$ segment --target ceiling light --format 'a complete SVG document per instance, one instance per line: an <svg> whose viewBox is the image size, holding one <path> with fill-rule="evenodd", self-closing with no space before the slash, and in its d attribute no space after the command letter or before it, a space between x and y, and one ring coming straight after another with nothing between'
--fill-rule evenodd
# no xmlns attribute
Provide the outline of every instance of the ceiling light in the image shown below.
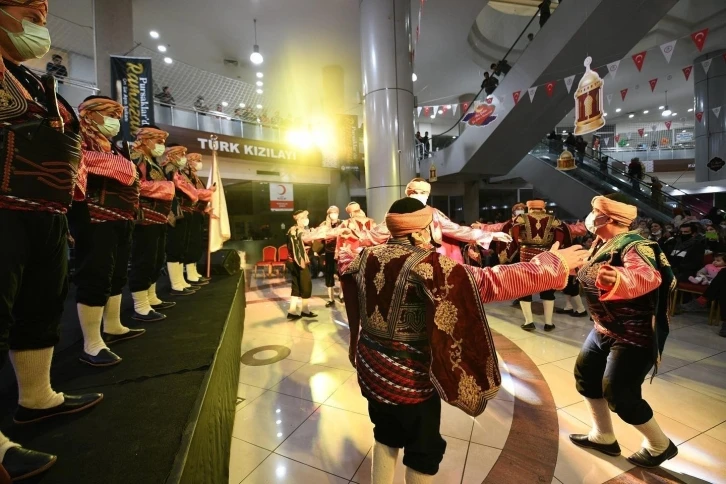
<svg viewBox="0 0 726 484"><path fill-rule="evenodd" d="M432 119L436 118L435 117L435 114L433 114L429 117Z"/></svg>
<svg viewBox="0 0 726 484"><path fill-rule="evenodd" d="M415 82L417 81L417 75L414 73L412 73L412 81Z"/></svg>
<svg viewBox="0 0 726 484"><path fill-rule="evenodd" d="M682 129L682 133L686 133L688 131L684 129L683 131Z"/></svg>
<svg viewBox="0 0 726 484"><path fill-rule="evenodd" d="M676 116L677 114L678 113L674 112L673 111L672 116Z"/></svg>
<svg viewBox="0 0 726 484"><path fill-rule="evenodd" d="M660 110L662 110L666 107L662 105L657 108Z"/></svg>
<svg viewBox="0 0 726 484"><path fill-rule="evenodd" d="M453 139L456 139L457 137L458 136L453 136Z"/></svg>
<svg viewBox="0 0 726 484"><path fill-rule="evenodd" d="M693 110L693 108L689 108L688 111L688 112L692 112Z"/></svg>
<svg viewBox="0 0 726 484"><path fill-rule="evenodd" d="M173 60L169 57L164 57L164 59L163 59L166 64L172 64Z"/></svg>
<svg viewBox="0 0 726 484"><path fill-rule="evenodd" d="M258 89L256 90L257 94L263 94L263 90L262 89Z"/></svg>
<svg viewBox="0 0 726 484"><path fill-rule="evenodd" d="M229 105L228 102L224 101L221 103L223 107L227 107Z"/></svg>
<svg viewBox="0 0 726 484"><path fill-rule="evenodd" d="M261 104L257 104L256 107L258 109L262 109L263 106Z"/></svg>
<svg viewBox="0 0 726 484"><path fill-rule="evenodd" d="M159 51L163 53L167 51L167 47L163 45L160 45L157 47Z"/></svg>
<svg viewBox="0 0 726 484"><path fill-rule="evenodd" d="M264 76L265 75L261 72L257 72L256 75L257 78L263 78Z"/></svg>
<svg viewBox="0 0 726 484"><path fill-rule="evenodd" d="M621 108L616 108L616 113L621 112Z"/></svg>
<svg viewBox="0 0 726 484"><path fill-rule="evenodd" d="M256 19L254 19L254 31L255 43L253 47L253 52L250 56L250 60L253 64L258 65L263 63L263 57L259 51L259 45L257 44L256 27Z"/></svg>
<svg viewBox="0 0 726 484"><path fill-rule="evenodd" d="M243 103L239 103L239 107L241 108L245 108L246 107L245 103L241 102Z"/></svg>
<svg viewBox="0 0 726 484"><path fill-rule="evenodd" d="M629 118L633 118L635 115L632 113L631 112L628 116Z"/></svg>
<svg viewBox="0 0 726 484"><path fill-rule="evenodd" d="M261 87L265 84L261 81L257 81L256 84L259 87Z"/></svg>
<svg viewBox="0 0 726 484"><path fill-rule="evenodd" d="M644 137L648 137L648 136L647 132L645 135L644 133Z"/></svg>
<svg viewBox="0 0 726 484"><path fill-rule="evenodd" d="M439 109L438 112L438 114L443 114L443 110Z"/></svg>
<svg viewBox="0 0 726 484"><path fill-rule="evenodd" d="M153 31L153 30L149 32L149 34L152 38L157 39L158 39L160 35L159 34L157 31Z"/></svg>
<svg viewBox="0 0 726 484"><path fill-rule="evenodd" d="M649 110L645 110L644 109L643 114L648 114L649 112Z"/></svg>
<svg viewBox="0 0 726 484"><path fill-rule="evenodd" d="M605 116L609 115L607 113L603 113L603 116L607 117Z"/></svg>
<svg viewBox="0 0 726 484"><path fill-rule="evenodd" d="M452 107L452 105L448 104L450 105L446 105L446 107L447 109L451 109Z"/></svg>

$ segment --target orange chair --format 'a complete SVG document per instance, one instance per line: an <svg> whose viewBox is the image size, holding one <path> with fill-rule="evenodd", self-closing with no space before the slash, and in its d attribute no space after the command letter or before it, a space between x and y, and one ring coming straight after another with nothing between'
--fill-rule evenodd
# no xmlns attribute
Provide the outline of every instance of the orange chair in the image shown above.
<svg viewBox="0 0 726 484"><path fill-rule="evenodd" d="M288 257L288 252L287 245L281 245L277 250L277 260L271 263L271 269L280 268L283 275L285 274L286 270L286 264Z"/></svg>
<svg viewBox="0 0 726 484"><path fill-rule="evenodd" d="M264 246L262 253L262 260L256 263L254 273L256 278L258 273L258 268L267 268L268 274L271 274L272 266L273 263L276 262L277 249L273 246Z"/></svg>

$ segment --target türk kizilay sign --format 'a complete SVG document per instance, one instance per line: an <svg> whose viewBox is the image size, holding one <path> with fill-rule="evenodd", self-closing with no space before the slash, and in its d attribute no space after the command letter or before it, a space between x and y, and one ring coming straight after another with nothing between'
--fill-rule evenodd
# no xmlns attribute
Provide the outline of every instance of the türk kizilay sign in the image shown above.
<svg viewBox="0 0 726 484"><path fill-rule="evenodd" d="M289 150L258 146L245 143L239 143L223 141L218 141L218 150L221 152L235 154L242 154L252 156L293 161L297 160L297 152ZM197 138L200 144L202 150L211 149L208 145L210 141L208 138Z"/></svg>

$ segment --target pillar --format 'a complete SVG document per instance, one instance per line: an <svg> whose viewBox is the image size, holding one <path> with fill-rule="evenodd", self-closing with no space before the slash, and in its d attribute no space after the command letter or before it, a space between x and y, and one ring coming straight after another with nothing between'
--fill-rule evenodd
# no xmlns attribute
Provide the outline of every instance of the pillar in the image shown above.
<svg viewBox="0 0 726 484"><path fill-rule="evenodd" d="M477 222L480 216L479 183L478 181L474 182L465 182L464 187L464 205L463 209L464 213L464 220L469 224Z"/></svg>
<svg viewBox="0 0 726 484"><path fill-rule="evenodd" d="M694 82L695 112L703 112L702 121L695 120L695 160L696 182L721 181L726 180L726 167L714 172L706 165L716 157L726 161L726 64L723 57L726 52L726 48L706 54L695 59L693 68ZM707 74L703 69L702 62L708 59L713 59ZM718 118L712 110L717 107L721 107Z"/></svg>
<svg viewBox="0 0 726 484"><path fill-rule="evenodd" d="M361 26L361 51L364 101L364 137L366 188L368 216L379 222L383 221L385 214L392 203L405 195L405 186L416 174L413 115L414 105L412 70L411 0L360 0Z"/></svg>
<svg viewBox="0 0 726 484"><path fill-rule="evenodd" d="M132 0L93 0L94 14L95 57L96 61L96 85L100 89L99 94L109 96L111 92L111 72L110 55L125 55L135 47L133 36L133 23Z"/></svg>

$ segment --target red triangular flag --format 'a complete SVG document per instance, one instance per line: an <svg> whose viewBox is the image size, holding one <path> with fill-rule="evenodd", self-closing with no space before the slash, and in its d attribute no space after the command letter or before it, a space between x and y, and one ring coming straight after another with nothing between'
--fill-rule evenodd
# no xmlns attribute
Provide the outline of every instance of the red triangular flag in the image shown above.
<svg viewBox="0 0 726 484"><path fill-rule="evenodd" d="M470 104L468 102L464 102L462 105L463 111L465 112L467 111Z"/></svg>
<svg viewBox="0 0 726 484"><path fill-rule="evenodd" d="M649 82L651 89L651 90L653 93L656 86L658 79L656 78L649 81Z"/></svg>
<svg viewBox="0 0 726 484"><path fill-rule="evenodd" d="M690 66L684 67L682 70L685 76L685 79L688 80L690 76L693 67L692 65Z"/></svg>
<svg viewBox="0 0 726 484"><path fill-rule="evenodd" d="M701 51L704 46L709 29L706 28L699 31L692 33L691 37L699 52Z"/></svg>
<svg viewBox="0 0 726 484"><path fill-rule="evenodd" d="M546 83L546 91L549 97L551 97L553 93L555 85L555 82L553 81Z"/></svg>
<svg viewBox="0 0 726 484"><path fill-rule="evenodd" d="M620 135L618 134L616 134L614 138L616 143L618 143L620 140Z"/></svg>
<svg viewBox="0 0 726 484"><path fill-rule="evenodd" d="M641 71L647 51L643 51L641 52L633 55L632 58L639 72Z"/></svg>
<svg viewBox="0 0 726 484"><path fill-rule="evenodd" d="M426 116L430 115L430 108L431 107L427 106L425 107L424 108L424 115Z"/></svg>
<svg viewBox="0 0 726 484"><path fill-rule="evenodd" d="M644 133L644 129L642 128L638 129L637 131L640 137L642 137Z"/></svg>
<svg viewBox="0 0 726 484"><path fill-rule="evenodd" d="M622 100L624 101L628 91L627 87L626 89L623 89L620 91Z"/></svg>
<svg viewBox="0 0 726 484"><path fill-rule="evenodd" d="M671 126L672 122L670 121L665 121L665 125L668 130L672 129L671 128Z"/></svg>
<svg viewBox="0 0 726 484"><path fill-rule="evenodd" d="M520 91L516 91L512 93L515 105L517 104L520 98L521 93L521 89Z"/></svg>
<svg viewBox="0 0 726 484"><path fill-rule="evenodd" d="M701 121L703 116L703 112L696 112L695 115L697 119L699 122Z"/></svg>

